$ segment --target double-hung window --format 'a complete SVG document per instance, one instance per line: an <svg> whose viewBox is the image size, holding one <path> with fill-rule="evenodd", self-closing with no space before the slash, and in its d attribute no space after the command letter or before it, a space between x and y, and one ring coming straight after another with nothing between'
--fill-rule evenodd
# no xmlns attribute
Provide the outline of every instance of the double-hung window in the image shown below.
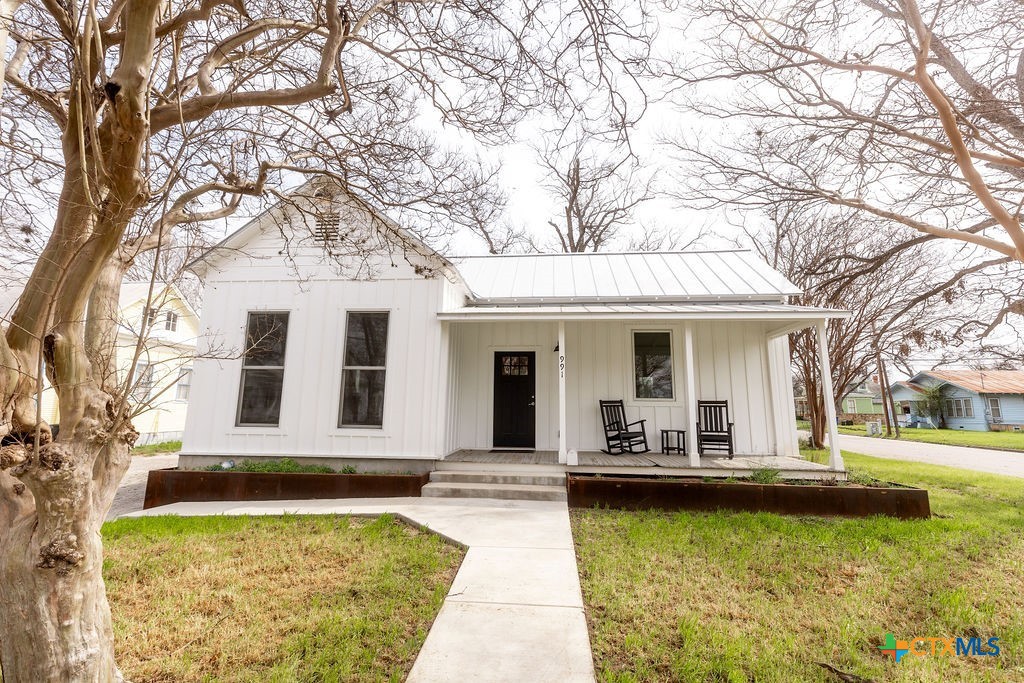
<svg viewBox="0 0 1024 683"><path fill-rule="evenodd" d="M339 423L339 427L381 428L383 423L387 345L389 321L389 311L349 311L347 315Z"/></svg>
<svg viewBox="0 0 1024 683"><path fill-rule="evenodd" d="M178 320L178 314L170 311L167 311L165 319L165 329L169 331L176 331Z"/></svg>
<svg viewBox="0 0 1024 683"><path fill-rule="evenodd" d="M846 405L847 413L852 414L857 413L857 408L855 399L847 399Z"/></svg>
<svg viewBox="0 0 1024 683"><path fill-rule="evenodd" d="M183 400L185 401L189 400L192 371L191 367L179 368L179 374L176 386L176 400Z"/></svg>
<svg viewBox="0 0 1024 683"><path fill-rule="evenodd" d="M1002 418L1001 406L1000 399L996 397L990 397L987 399L989 406L990 414L993 422L1001 422Z"/></svg>
<svg viewBox="0 0 1024 683"><path fill-rule="evenodd" d="M673 399L671 333L667 331L633 331L634 386L636 399Z"/></svg>
<svg viewBox="0 0 1024 683"><path fill-rule="evenodd" d="M973 401L969 398L956 398L954 399L946 399L945 403L946 409L946 416L950 418L955 418L974 417L973 406Z"/></svg>
<svg viewBox="0 0 1024 683"><path fill-rule="evenodd" d="M241 387L236 423L240 426L275 426L279 424L282 396L286 342L289 316L288 312L250 312L248 316L242 366Z"/></svg>
<svg viewBox="0 0 1024 683"><path fill-rule="evenodd" d="M131 392L132 398L138 403L142 403L149 399L153 386L153 368L148 362L138 361L133 374L134 380L134 385Z"/></svg>

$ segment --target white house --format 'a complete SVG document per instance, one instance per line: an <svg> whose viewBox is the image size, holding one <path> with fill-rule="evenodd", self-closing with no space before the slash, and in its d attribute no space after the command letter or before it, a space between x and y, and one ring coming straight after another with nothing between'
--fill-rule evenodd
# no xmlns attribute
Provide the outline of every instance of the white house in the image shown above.
<svg viewBox="0 0 1024 683"><path fill-rule="evenodd" d="M117 362L122 382L138 353L131 391L133 401L141 407L131 422L140 435L135 445L142 445L182 439L191 390L192 365L195 355L199 316L175 285L156 284L150 297L150 282L124 282L119 299L120 315L117 344ZM137 345L141 335L143 342Z"/></svg>
<svg viewBox="0 0 1024 683"><path fill-rule="evenodd" d="M156 284L151 291L150 283L125 281L120 289L118 326L115 352L119 381L124 382L135 360L136 366L130 391L135 412L132 422L139 435L136 446L181 439L185 425L199 317L175 285ZM60 418L56 393L44 378L44 389L41 396L41 415L48 424L59 425ZM6 320L21 295L21 283L0 293L0 319Z"/></svg>
<svg viewBox="0 0 1024 683"><path fill-rule="evenodd" d="M628 420L644 419L654 463L680 468L702 468L721 458L699 454L696 431L698 400L725 400L734 426L735 470L750 466L745 457L798 457L787 333L813 325L823 334L826 320L845 313L788 304L797 288L748 250L667 253L514 255L445 258L345 195L320 196L282 204L244 226L191 266L206 282L200 339L236 351L234 358L197 359L181 461L184 468L232 458L283 457L330 459L367 469L430 470L437 461L505 449L543 455L571 466L639 464L631 454L608 456L599 400L622 399ZM661 430L685 430L686 455L660 456ZM843 470L840 454L832 451L830 469Z"/></svg>

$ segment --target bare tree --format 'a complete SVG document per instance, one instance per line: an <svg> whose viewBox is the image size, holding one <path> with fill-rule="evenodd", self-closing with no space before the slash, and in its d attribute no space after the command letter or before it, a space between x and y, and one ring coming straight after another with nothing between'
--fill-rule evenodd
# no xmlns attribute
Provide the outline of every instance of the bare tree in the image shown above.
<svg viewBox="0 0 1024 683"><path fill-rule="evenodd" d="M698 247L702 240L709 236L705 225L700 226L695 229L685 230L681 227L671 228L655 225L645 224L638 227L628 238L625 243L627 251L636 252L683 251Z"/></svg>
<svg viewBox="0 0 1024 683"><path fill-rule="evenodd" d="M280 199L290 178L326 172L352 196L391 213L426 239L439 239L459 225L469 227L501 198L491 183L492 171L439 143L418 123L425 109L484 143L507 140L519 120L541 108L581 107L577 93L586 93L591 107L624 129L636 114L626 103L638 100L636 73L646 53L648 16L637 3L509 3L496 0L290 3L285 0L95 0L76 2L32 0L14 6L10 30L14 50L5 70L0 216L17 216L21 233L45 243L0 342L0 434L12 441L0 454L0 602L19 609L0 609L0 660L6 681L105 681L119 679L113 653L110 615L102 579L101 524L129 461L134 438L128 389L134 380L114 372L112 346L120 281L141 253L160 250L208 222L269 199ZM54 440L34 404L44 371L58 394L62 428Z"/></svg>
<svg viewBox="0 0 1024 683"><path fill-rule="evenodd" d="M853 211L844 217L818 214L804 204L781 202L772 207L769 229L748 232L761 256L803 290L797 302L803 305L845 309L852 311L850 319L829 321L827 338L835 396L837 401L874 373L878 354L896 362L920 351L946 345L949 326L957 321L954 289L939 287L943 281L932 268L933 253L925 247L900 251L879 274L837 277L832 256L838 248L868 259L889 248L891 237L883 226L865 222ZM827 428L815 333L809 329L790 335L790 349L796 380L805 387L813 445L821 448Z"/></svg>
<svg viewBox="0 0 1024 683"><path fill-rule="evenodd" d="M628 151L614 150L604 156L598 156L596 151L600 143L588 136L583 136L569 145L538 148L537 157L546 175L544 186L558 200L562 214L559 219L547 221L557 239L557 248L566 253L600 251L616 240L622 228L632 223L634 210L654 197L650 176L642 171L638 160Z"/></svg>
<svg viewBox="0 0 1024 683"><path fill-rule="evenodd" d="M868 261L837 250L837 269L853 276L878 271L899 251L942 239L960 247L949 259L971 273L1008 267L1018 279L1024 272L1024 237L1019 212L1024 174L1024 73L1019 56L1024 46L1024 16L1020 4L1001 0L983 6L963 1L920 3L916 0L801 0L784 7L745 0L705 0L696 7L696 25L709 31L708 50L697 58L677 61L668 69L688 110L721 121L722 134L673 142L693 170L688 200L760 208L782 197L811 205L826 206L896 226L890 247ZM1021 298L1003 293L995 317L1003 320L1020 314Z"/></svg>

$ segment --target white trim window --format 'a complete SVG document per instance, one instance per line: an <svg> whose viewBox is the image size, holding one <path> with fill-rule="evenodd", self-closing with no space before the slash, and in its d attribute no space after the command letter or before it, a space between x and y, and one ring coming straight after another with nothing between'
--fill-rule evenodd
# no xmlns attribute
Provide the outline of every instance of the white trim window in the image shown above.
<svg viewBox="0 0 1024 683"><path fill-rule="evenodd" d="M175 389L175 399L185 401L189 400L192 371L192 367L184 367L179 369L179 373Z"/></svg>
<svg viewBox="0 0 1024 683"><path fill-rule="evenodd" d="M1000 399L997 397L988 397L987 401L992 421L998 423L1002 421L1002 415Z"/></svg>
<svg viewBox="0 0 1024 683"><path fill-rule="evenodd" d="M974 418L973 401L969 398L945 399L945 407L946 417L955 419L966 418Z"/></svg>
<svg viewBox="0 0 1024 683"><path fill-rule="evenodd" d="M856 400L852 398L848 398L846 402L847 414L857 414L857 409Z"/></svg>
<svg viewBox="0 0 1024 683"><path fill-rule="evenodd" d="M674 399L672 360L672 336L670 331L634 330L632 334L633 350L634 398L641 400L670 400Z"/></svg>
<svg viewBox="0 0 1024 683"><path fill-rule="evenodd" d="M236 426L278 426L282 402L285 355L289 316L289 312L248 312L244 353L243 358Z"/></svg>
<svg viewBox="0 0 1024 683"><path fill-rule="evenodd" d="M143 322L144 328L148 329L152 328L155 324L159 314L159 309L155 307L144 307Z"/></svg>
<svg viewBox="0 0 1024 683"><path fill-rule="evenodd" d="M134 383L131 393L133 400L141 404L148 400L152 391L154 383L153 377L154 373L153 367L149 363L142 361L137 361L133 375Z"/></svg>
<svg viewBox="0 0 1024 683"><path fill-rule="evenodd" d="M389 315L389 311L347 311L346 330L343 364L341 396L338 427L382 428L383 424Z"/></svg>
<svg viewBox="0 0 1024 683"><path fill-rule="evenodd" d="M167 311L165 318L165 329L169 331L176 331L179 317L177 313L171 311Z"/></svg>

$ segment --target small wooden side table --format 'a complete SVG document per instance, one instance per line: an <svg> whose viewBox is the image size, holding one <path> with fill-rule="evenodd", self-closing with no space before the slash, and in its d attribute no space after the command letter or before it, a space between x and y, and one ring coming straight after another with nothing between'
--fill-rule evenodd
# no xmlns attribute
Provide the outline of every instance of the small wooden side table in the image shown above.
<svg viewBox="0 0 1024 683"><path fill-rule="evenodd" d="M669 429L661 429L661 453L666 454L677 453L687 455L686 447L685 430Z"/></svg>

